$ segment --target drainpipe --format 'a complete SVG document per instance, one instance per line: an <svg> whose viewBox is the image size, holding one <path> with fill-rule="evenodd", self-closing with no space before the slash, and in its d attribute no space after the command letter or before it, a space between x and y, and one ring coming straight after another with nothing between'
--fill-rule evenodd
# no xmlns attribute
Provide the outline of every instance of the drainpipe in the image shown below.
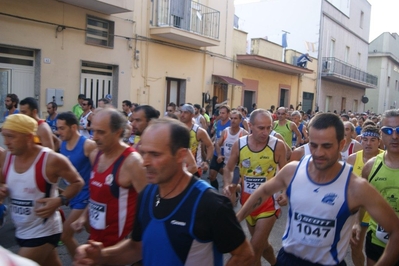
<svg viewBox="0 0 399 266"><path fill-rule="evenodd" d="M320 107L321 100L320 90L321 92L321 83L322 63L322 57L323 47L322 43L323 41L323 37L324 29L323 31L324 23L324 13L323 9L325 0L322 0L321 3L320 17L320 21L319 26L320 24L319 33L319 37L318 54L317 58L318 58L317 80L317 84L316 91L317 96L316 99L317 99L316 104L314 111Z"/></svg>

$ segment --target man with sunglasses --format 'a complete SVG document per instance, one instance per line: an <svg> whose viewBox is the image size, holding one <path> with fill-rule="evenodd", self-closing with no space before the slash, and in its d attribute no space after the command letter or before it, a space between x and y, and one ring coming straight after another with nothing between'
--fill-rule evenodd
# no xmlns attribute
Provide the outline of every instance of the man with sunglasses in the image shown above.
<svg viewBox="0 0 399 266"><path fill-rule="evenodd" d="M365 163L370 159L385 151L379 149L380 141L380 130L374 125L366 125L362 130L360 135L361 137L361 144L363 149L357 152L350 155L347 160L347 163L353 166L353 173L360 177ZM351 242L352 261L353 261L355 265L364 265L365 257L363 253L364 243L365 236L369 225L370 216L366 213L361 221L360 221L354 225L353 230L355 233L358 229L360 231L359 238L358 242Z"/></svg>
<svg viewBox="0 0 399 266"><path fill-rule="evenodd" d="M393 209L398 216L399 214L399 135L399 109L392 109L384 112L381 123L382 141L386 147L386 151L369 160L364 166L362 173L362 177L368 179L369 183L377 189L388 203ZM371 217L369 225L369 230L366 237L366 247L367 265L374 265L382 256L390 236L387 232L385 232L383 227L376 222L375 217ZM362 211L359 215L359 220L364 216ZM395 265L399 265L397 261Z"/></svg>
<svg viewBox="0 0 399 266"><path fill-rule="evenodd" d="M277 111L277 113L278 121L275 121L273 126L273 130L282 135L285 141L289 146L290 147L292 147L292 133L295 133L296 136L302 136L295 123L292 122L287 119L286 116L287 113L285 107L279 107ZM298 141L299 144L303 144L304 142L302 138L299 138Z"/></svg>
<svg viewBox="0 0 399 266"><path fill-rule="evenodd" d="M89 139L91 138L90 131L91 122L92 116L93 114L91 110L93 105L93 103L92 99L88 98L85 98L82 103L82 108L83 112L81 115L79 120L80 126L79 125L80 134L85 137Z"/></svg>

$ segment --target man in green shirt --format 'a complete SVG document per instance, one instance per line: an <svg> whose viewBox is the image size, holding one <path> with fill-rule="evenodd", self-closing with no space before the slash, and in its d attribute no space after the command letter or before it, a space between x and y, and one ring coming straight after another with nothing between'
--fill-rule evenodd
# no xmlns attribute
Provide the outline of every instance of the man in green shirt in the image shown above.
<svg viewBox="0 0 399 266"><path fill-rule="evenodd" d="M79 119L83 112L81 105L82 105L84 99L86 98L84 94L79 94L78 97L78 102L77 104L73 106L72 111L75 115L77 118L78 119Z"/></svg>

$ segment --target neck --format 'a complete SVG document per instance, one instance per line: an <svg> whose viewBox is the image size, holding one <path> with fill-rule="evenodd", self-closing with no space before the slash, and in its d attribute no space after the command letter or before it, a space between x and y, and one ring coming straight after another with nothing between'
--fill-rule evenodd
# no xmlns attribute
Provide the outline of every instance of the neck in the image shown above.
<svg viewBox="0 0 399 266"><path fill-rule="evenodd" d="M189 182L191 177L188 174L182 170L183 171L178 171L168 182L161 184L159 184L159 194L160 198L168 199L171 198L178 196L187 186Z"/></svg>
<svg viewBox="0 0 399 266"><path fill-rule="evenodd" d="M309 174L311 179L316 182L319 183L324 184L322 183L327 183L334 179L342 168L342 165L337 161L336 163L327 169L322 170L316 169L313 163L309 163Z"/></svg>
<svg viewBox="0 0 399 266"><path fill-rule="evenodd" d="M13 114L15 112L16 108L14 106L10 109L9 110L9 114Z"/></svg>
<svg viewBox="0 0 399 266"><path fill-rule="evenodd" d="M286 119L282 119L284 120L279 120L279 124L282 125L286 124Z"/></svg>
<svg viewBox="0 0 399 266"><path fill-rule="evenodd" d="M120 156L123 151L128 147L127 145L118 140L118 143L114 143L116 144L110 146L111 148L103 150L102 150L104 157L108 158L112 158Z"/></svg>
<svg viewBox="0 0 399 266"><path fill-rule="evenodd" d="M70 139L66 141L67 147L69 150L75 147L77 142L79 141L80 136L81 136L79 132L74 132L76 133L73 133L71 138Z"/></svg>
<svg viewBox="0 0 399 266"><path fill-rule="evenodd" d="M190 129L190 131L193 125L192 121L189 122L184 124Z"/></svg>
<svg viewBox="0 0 399 266"><path fill-rule="evenodd" d="M385 163L388 167L396 169L397 168L399 168L399 153L392 152L386 151L384 157Z"/></svg>
<svg viewBox="0 0 399 266"><path fill-rule="evenodd" d="M51 116L50 114L50 118L53 119L57 116L57 114L55 111Z"/></svg>
<svg viewBox="0 0 399 266"><path fill-rule="evenodd" d="M234 134L238 133L240 129L239 125L238 127L230 127L231 133Z"/></svg>

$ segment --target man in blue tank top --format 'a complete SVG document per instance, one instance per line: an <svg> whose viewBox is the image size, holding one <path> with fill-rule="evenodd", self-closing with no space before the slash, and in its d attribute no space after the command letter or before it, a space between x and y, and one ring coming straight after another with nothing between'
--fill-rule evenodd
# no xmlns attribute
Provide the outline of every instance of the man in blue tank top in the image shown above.
<svg viewBox="0 0 399 266"><path fill-rule="evenodd" d="M242 220L274 193L281 190L285 190L289 201L289 209L286 229L283 239L283 247L279 252L276 265L346 265L344 258L347 252L352 231L352 225L360 208L365 208L385 230L390 235L388 243L377 265L393 265L399 258L399 220L392 208L384 199L367 181L353 174L351 166L338 160L342 148L345 143L344 136L344 126L339 117L331 113L317 114L309 123L309 142L311 155L305 157L299 162L290 162L271 180L261 185L250 197L237 215L238 219Z"/></svg>
<svg viewBox="0 0 399 266"><path fill-rule="evenodd" d="M60 153L67 157L85 181L85 183L80 193L70 200L69 204L71 211L65 222L63 224L63 231L61 239L67 248L70 255L73 257L78 243L73 237L74 231L70 225L79 218L84 211L88 203L89 193L88 183L90 178L91 166L89 159L89 155L96 147L95 142L79 134L79 123L74 113L70 112L59 113L57 120L57 125L59 136L62 141L60 148Z"/></svg>
<svg viewBox="0 0 399 266"><path fill-rule="evenodd" d="M132 239L127 239L115 246L102 249L101 243L95 242L80 246L75 257L75 263L79 265L87 262L94 264L112 264L125 265L143 259L143 265L149 266L210 265L223 265L223 253L230 253L231 257L226 265L250 265L253 256L253 252L236 217L229 199L218 193L205 182L198 179L185 171L183 165L189 149L190 136L189 129L179 121L167 119L160 119L152 122L150 126L144 132L140 149L146 169L146 175L150 184L141 193L138 200L138 206L135 224L133 228Z"/></svg>

